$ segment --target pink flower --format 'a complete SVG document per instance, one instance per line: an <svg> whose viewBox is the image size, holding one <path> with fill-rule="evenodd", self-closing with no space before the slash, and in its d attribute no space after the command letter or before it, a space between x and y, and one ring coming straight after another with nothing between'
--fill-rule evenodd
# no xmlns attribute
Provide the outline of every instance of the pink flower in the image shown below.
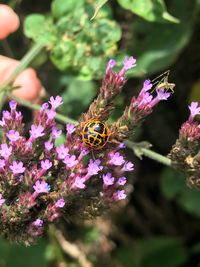
<svg viewBox="0 0 200 267"><path fill-rule="evenodd" d="M53 110L54 109L55 110L57 108L61 105L63 104L62 97L58 96L55 97L55 98L52 96L51 95L49 103L51 104Z"/></svg>
<svg viewBox="0 0 200 267"><path fill-rule="evenodd" d="M0 192L0 207L4 204L5 200Z"/></svg>
<svg viewBox="0 0 200 267"><path fill-rule="evenodd" d="M190 106L188 106L190 110L190 114L189 121L192 122L195 116L200 114L200 107L198 106L198 102L192 102Z"/></svg>
<svg viewBox="0 0 200 267"><path fill-rule="evenodd" d="M40 219L36 219L33 223L33 225L37 227L41 227L43 225L44 221Z"/></svg>
<svg viewBox="0 0 200 267"><path fill-rule="evenodd" d="M68 156L66 156L63 162L66 164L66 167L71 168L75 166L78 162L78 160L76 160L76 156L74 155L70 156L69 154Z"/></svg>
<svg viewBox="0 0 200 267"><path fill-rule="evenodd" d="M10 169L11 169L13 174L17 174L24 173L25 169L25 167L23 167L23 162L19 161L21 162L13 161L13 163L14 164L10 165Z"/></svg>
<svg viewBox="0 0 200 267"><path fill-rule="evenodd" d="M109 162L109 164L117 166L121 166L125 161L122 155L118 152L114 153L110 153L110 158L111 158Z"/></svg>
<svg viewBox="0 0 200 267"><path fill-rule="evenodd" d="M32 125L31 128L31 130L29 131L32 138L35 139L39 137L44 136L44 132L42 131L44 131L44 127L41 125Z"/></svg>
<svg viewBox="0 0 200 267"><path fill-rule="evenodd" d="M1 144L0 154L4 159L8 159L12 153L12 147L8 147L8 145L6 144Z"/></svg>
<svg viewBox="0 0 200 267"><path fill-rule="evenodd" d="M104 185L109 186L109 185L113 185L114 183L115 178L111 176L113 175L110 173L106 173L108 174L103 175L103 179Z"/></svg>
<svg viewBox="0 0 200 267"><path fill-rule="evenodd" d="M119 190L113 194L114 201L115 200L117 201L122 200L126 198L126 195L125 190Z"/></svg>
<svg viewBox="0 0 200 267"><path fill-rule="evenodd" d="M88 166L88 175L90 175L90 176L98 174L98 172L102 170L103 168L103 166L100 166L101 162L99 159L98 159L94 161L91 159L90 160Z"/></svg>
<svg viewBox="0 0 200 267"><path fill-rule="evenodd" d="M39 194L40 193L48 193L50 190L50 185L44 181L41 181L41 183L38 179L33 187L33 188L35 191L35 192Z"/></svg>
<svg viewBox="0 0 200 267"><path fill-rule="evenodd" d="M46 171L47 170L51 168L52 166L52 162L50 162L47 158L46 160L42 160L41 163L41 168Z"/></svg>
<svg viewBox="0 0 200 267"><path fill-rule="evenodd" d="M20 139L20 136L18 131L10 130L9 131L6 135L11 142L14 142Z"/></svg>
<svg viewBox="0 0 200 267"><path fill-rule="evenodd" d="M65 200L62 198L58 200L57 201L55 204L55 205L57 208L61 208L65 206Z"/></svg>

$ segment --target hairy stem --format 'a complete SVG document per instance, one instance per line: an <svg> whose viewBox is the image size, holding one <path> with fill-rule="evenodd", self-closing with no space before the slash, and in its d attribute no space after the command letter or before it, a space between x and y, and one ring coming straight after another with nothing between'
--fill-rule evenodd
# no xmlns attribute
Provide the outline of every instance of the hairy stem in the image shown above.
<svg viewBox="0 0 200 267"><path fill-rule="evenodd" d="M135 143L131 141L128 140L124 143L126 143L127 147L131 148L135 154L139 154L141 156L143 155L151 159L161 163L164 165L169 166L171 167L172 165L171 160L164 156L159 154L159 153L153 151L148 148L144 147L138 143Z"/></svg>
<svg viewBox="0 0 200 267"><path fill-rule="evenodd" d="M44 45L40 43L38 43L34 45L21 60L19 64L10 75L6 80L0 87L0 110L1 110L7 96L11 89L10 90L12 84L14 80L31 62L42 50L44 47Z"/></svg>

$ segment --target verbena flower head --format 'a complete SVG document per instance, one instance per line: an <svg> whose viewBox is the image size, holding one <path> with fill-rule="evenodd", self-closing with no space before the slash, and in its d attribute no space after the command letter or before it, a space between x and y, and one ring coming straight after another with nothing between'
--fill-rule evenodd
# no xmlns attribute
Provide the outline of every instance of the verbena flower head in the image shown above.
<svg viewBox="0 0 200 267"><path fill-rule="evenodd" d="M195 121L195 117L200 114L200 108L197 102L192 102L189 106L190 113L187 121L183 123L181 127L179 132L179 136L172 148L168 156L172 160L172 164L177 168L187 173L188 177L187 182L190 187L196 186L194 187L200 187L200 153L198 147L199 147L200 133L200 125L196 119Z"/></svg>
<svg viewBox="0 0 200 267"><path fill-rule="evenodd" d="M88 112L82 115L78 125L66 124L65 131L66 140L63 145L55 146L62 132L55 121L56 110L63 102L61 96L51 97L49 103L44 103L36 116L29 130L29 136L24 135L26 126L22 122L22 114L18 111L16 102L10 101L10 111L4 111L0 124L3 134L2 142L0 146L0 217L1 221L0 228L1 234L11 240L21 241L27 244L34 242L37 237L42 235L48 224L54 222L63 216L69 219L79 217L92 218L117 201L121 201L127 197L127 172L134 171L134 164L126 159L122 151L125 146L123 142L137 125L161 99L167 99L170 94L160 90L155 97L150 94L151 85L150 81L146 81L138 97L133 99L130 105L126 107L124 114L110 127L107 143L100 149L94 150L81 139L80 131L85 122L94 118L105 122L114 106L114 99L120 92L126 81L125 76L127 71L136 66L136 61L132 56L124 59L122 70L118 72L112 71L116 63L113 59L109 61L106 72L99 95L90 106Z"/></svg>

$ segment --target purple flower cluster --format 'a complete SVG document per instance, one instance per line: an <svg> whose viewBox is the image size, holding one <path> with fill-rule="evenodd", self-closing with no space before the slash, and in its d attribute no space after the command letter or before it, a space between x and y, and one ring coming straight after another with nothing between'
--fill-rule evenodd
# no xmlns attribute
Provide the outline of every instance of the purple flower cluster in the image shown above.
<svg viewBox="0 0 200 267"><path fill-rule="evenodd" d="M1 224L0 229L4 235L16 240L31 243L37 236L41 235L46 224L54 221L64 214L73 209L75 204L74 213L78 212L76 209L79 204L82 210L88 203L88 199L97 198L102 204L107 206L113 202L121 200L126 198L126 181L125 172L133 171L134 167L132 163L127 161L120 151L125 145L118 145L96 154L97 159L93 157L91 151L82 142L76 131L76 127L71 124L67 124L65 130L66 142L56 147L56 140L62 134L62 130L58 128L55 122L56 109L62 104L62 98L59 96L55 97L51 97L49 103L44 103L35 118L29 130L29 136L25 136L25 130L22 121L23 118L21 112L17 111L17 104L14 100L10 102L10 111L4 111L0 124L3 132L2 142L0 145L0 211Z"/></svg>
<svg viewBox="0 0 200 267"><path fill-rule="evenodd" d="M198 106L198 102L192 102L190 106L189 105L190 114L188 120L184 123L183 124L180 130L180 139L183 140L191 142L195 142L194 141L199 139L200 137L200 125L196 120L195 122L195 117L200 114L200 107Z"/></svg>
<svg viewBox="0 0 200 267"><path fill-rule="evenodd" d="M148 114L157 103L162 100L167 100L170 96L171 95L170 92L166 92L165 90L161 88L156 90L156 96L152 96L154 95L150 92L151 90L153 85L150 80L145 80L143 84L143 87L140 92L137 98L135 97L133 97L132 102L132 109L134 110L143 111L143 113Z"/></svg>

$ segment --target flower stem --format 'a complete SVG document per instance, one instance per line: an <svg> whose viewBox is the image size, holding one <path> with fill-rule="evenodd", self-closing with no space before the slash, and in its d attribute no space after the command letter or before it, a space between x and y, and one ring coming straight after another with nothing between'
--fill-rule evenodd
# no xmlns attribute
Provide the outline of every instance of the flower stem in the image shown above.
<svg viewBox="0 0 200 267"><path fill-rule="evenodd" d="M44 45L40 43L38 43L34 45L22 59L19 64L10 75L7 79L0 87L0 110L1 110L6 98L8 94L11 90L11 88L10 86L16 77L27 67L30 63L41 51L44 47Z"/></svg>
<svg viewBox="0 0 200 267"><path fill-rule="evenodd" d="M36 43L21 60L19 65L14 70L8 78L0 87L0 91L4 91L8 86L12 84L13 81L30 63L41 51L44 47L44 44L38 43Z"/></svg>
<svg viewBox="0 0 200 267"><path fill-rule="evenodd" d="M140 159L142 155L143 155L151 159L161 163L164 165L169 166L171 167L172 165L171 160L164 156L159 154L159 153L153 151L141 144L145 144L144 142L142 143L136 143L128 140L124 143L126 143L127 147L131 148L136 155L139 155Z"/></svg>
<svg viewBox="0 0 200 267"><path fill-rule="evenodd" d="M31 109L38 110L40 110L41 106L37 104L35 104L29 101L21 99L21 98L11 95L9 95L10 97L11 98L15 100L20 104ZM77 124L77 121L65 116L66 115L58 114L57 112L56 119L59 121L63 123L70 123Z"/></svg>

